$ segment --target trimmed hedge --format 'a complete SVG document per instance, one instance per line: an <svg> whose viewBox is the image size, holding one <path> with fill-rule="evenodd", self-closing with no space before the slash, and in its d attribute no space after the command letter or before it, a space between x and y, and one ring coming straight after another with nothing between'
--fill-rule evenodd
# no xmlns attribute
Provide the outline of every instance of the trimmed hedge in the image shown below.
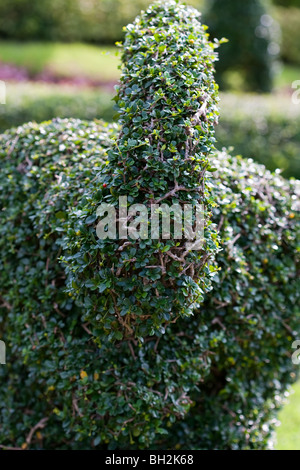
<svg viewBox="0 0 300 470"><path fill-rule="evenodd" d="M35 83L32 85L28 83L18 85L7 83L7 101L6 105L0 105L0 132L4 132L6 129L17 126L29 121L35 121L40 122L58 117L63 118L71 117L85 119L94 119L98 117L110 121L112 120L114 114L113 107L112 94L104 91L84 90L73 87L41 84Z"/></svg>
<svg viewBox="0 0 300 470"><path fill-rule="evenodd" d="M216 45L208 41L208 36L199 21L199 12L170 2L155 4L128 26L123 47L121 80L117 89L116 104L122 129L114 147L108 155L109 165L99 176L96 187L92 187L74 213L74 223L70 228L69 242L70 255L65 259L70 271L70 293L81 298L83 303L89 298L89 306L85 305L86 319L95 329L104 325L111 339L138 338L164 330L166 324L173 322L179 317L190 316L203 299L203 294L210 289L210 282L214 269L212 263L219 246L215 227L210 220L213 201L205 185L206 172L211 172L210 155L214 147L214 128L218 115L218 101L217 86L213 77ZM151 239L149 233L144 241L129 237L130 242L117 238L114 242L110 239L94 242L95 205L108 204L116 208L117 219L124 217L119 206L119 196L127 196L129 206L141 204L146 208L141 217L151 220L154 206L163 203L169 210L175 203L182 209L185 204L190 206L203 205L203 245L195 251L187 248L186 240L176 238L173 232L170 239L164 240L161 233ZM90 246L89 257L84 264L80 260L86 258L86 246ZM89 220L93 232L87 230L85 220ZM94 309L101 313L95 318ZM194 219L191 226L196 231ZM99 192L101 184L105 189ZM142 231L148 232L148 225Z"/></svg>
<svg viewBox="0 0 300 470"><path fill-rule="evenodd" d="M209 350L204 357L210 361L210 372L191 394L192 406L184 420L175 423L165 441L158 444L163 448L179 446L183 449L206 449L239 450L271 448L278 409L283 405L285 389L290 381L294 380L299 369L291 364L291 344L299 335L300 328L299 293L299 211L300 181L285 181L279 174L272 174L262 166L240 157L232 157L225 152L217 154L214 163L218 170L211 179L212 191L220 204L214 213L214 218L220 229L222 250L216 258L221 271L216 277L213 291L207 296L199 317L194 322L177 325L189 342L199 327L207 330L206 337L210 337ZM196 348L193 357L198 356Z"/></svg>
<svg viewBox="0 0 300 470"><path fill-rule="evenodd" d="M293 104L290 97L286 99L281 96L263 96L226 94L222 93L221 100L220 122L216 129L217 148L221 150L224 147L234 147L234 152L255 160L266 165L270 170L281 169L284 176L300 178L300 111L299 106Z"/></svg>
<svg viewBox="0 0 300 470"><path fill-rule="evenodd" d="M98 169L107 159L107 152L117 127L71 120L57 120L43 125L29 124L1 135L1 270L1 336L8 344L8 365L0 369L1 381L7 385L1 388L1 444L21 447L67 449L205 448L231 449L266 448L275 424L274 417L281 404L280 396L295 376L291 358L291 343L299 334L299 289L295 261L298 222L294 194L299 198L299 186L267 171L251 161L217 152L213 162L218 171L212 174L209 185L219 204L214 210L214 222L219 225L223 251L216 257L221 270L215 278L213 291L207 296L199 314L169 326L165 333L146 337L143 345L118 340L113 348L104 333L84 321L85 307L80 306L66 293L64 265L58 263L72 206L85 195L86 188L97 181ZM43 429L26 444L30 429L44 418L48 419Z"/></svg>
<svg viewBox="0 0 300 470"><path fill-rule="evenodd" d="M164 449L168 448L260 449L267 448L283 393L296 376L291 359L291 345L299 334L299 280L296 253L299 234L299 182L286 180L252 161L213 151L213 120L217 118L215 87L211 73L214 55L194 12L172 1L156 4L129 28L124 50L124 71L117 100L121 118L121 126L58 119L41 125L28 124L0 136L0 332L8 347L7 366L0 368L0 377L5 386L0 388L1 446L36 449ZM134 253L127 244L122 276L108 275L122 259L114 240L104 243L96 238L94 212L104 196L113 203L118 194L124 194L131 175L130 201L142 200L137 185L152 190L156 196L168 194L174 176L192 190L182 195L196 199L196 181L203 183L197 193L206 204L207 243L202 254L207 265L198 266L200 256L190 255L200 275L180 269L181 261L171 262L169 270L147 278L144 287L144 297L137 281L144 268L136 265L137 258L145 259L147 242L132 239ZM160 76L155 64L170 63L169 50L160 58L155 51L152 30L159 22L162 27L154 31L161 36L172 34L170 50L179 43L191 64L189 44L195 43L194 59L198 69L186 69L172 91L172 76ZM185 272L184 280L194 289L196 285L206 292L193 315L188 315L194 292L184 297L179 272ZM190 102L186 107L173 105L174 123L170 112L176 89L178 103L190 93ZM156 188L160 155L169 171ZM206 91L206 108L202 91L196 113L200 122L195 124L196 85ZM121 295L125 314L122 322L116 313ZM150 67L136 66L149 55L154 54ZM213 226L218 227L222 251L217 249ZM140 87L127 81L132 72L139 76ZM166 240L158 240L161 244L150 256L160 260L159 252ZM184 53L173 71L182 73ZM170 279L174 282L163 291L159 283ZM147 293L157 285L157 292L147 301ZM167 313L166 294L174 308ZM182 142L188 149L186 162L183 158ZM174 26L174 30L161 20L166 16ZM207 167L198 173L197 159ZM145 79L154 68L153 81ZM151 94L137 88L150 86ZM146 114L148 126L139 124ZM182 42L174 40L180 30ZM152 180L144 167L149 164ZM143 139L140 148L133 140ZM133 311L132 306L140 306L141 312ZM139 317L146 313L145 326ZM144 179L137 180L137 168ZM161 97L161 89L165 91L166 101ZM187 36L197 31L197 38ZM210 282L215 289L208 293Z"/></svg>
<svg viewBox="0 0 300 470"><path fill-rule="evenodd" d="M221 93L221 109L219 123L216 129L216 146L220 150L224 147L233 147L235 152L264 164L269 170L282 169L284 177L293 177L300 178L300 117L299 106L293 105L290 98L267 96L241 95ZM57 86L30 84L16 85L8 84L7 91L7 104L0 107L0 132L28 121L35 121L40 122L57 117L74 117L86 120L101 118L111 122L116 112L113 109L112 93L96 90L86 91L70 87L66 87L62 90Z"/></svg>

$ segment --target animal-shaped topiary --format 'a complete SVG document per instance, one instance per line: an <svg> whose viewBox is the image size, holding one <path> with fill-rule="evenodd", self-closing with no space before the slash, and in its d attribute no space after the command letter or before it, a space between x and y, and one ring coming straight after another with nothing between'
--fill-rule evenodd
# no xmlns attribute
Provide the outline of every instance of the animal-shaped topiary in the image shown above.
<svg viewBox="0 0 300 470"><path fill-rule="evenodd" d="M106 271L104 278L99 274L114 258L115 240L98 241L96 234L96 209L104 197L117 205L118 182L124 195L123 177L130 179L122 160L117 159L117 146L124 136L124 126L82 122L75 120L56 121L40 124L29 124L0 136L0 333L7 350L7 365L0 368L0 390L0 447L59 449L164 449L168 448L259 449L267 447L273 428L274 414L288 385L296 376L291 359L293 342L299 335L299 281L295 254L299 237L298 210L299 186L267 171L261 165L222 153L211 156L208 163L218 171L206 173L204 203L212 202L212 219L205 218L209 237L205 250L212 255L216 248L212 225L217 225L222 248L216 259L222 271L215 273L212 292L207 293L199 311L192 316L183 316L165 327L172 320L155 315L159 297L155 295L151 318L138 322L130 310L130 305L136 305L135 291L123 286L125 312L130 321L126 326L117 318ZM181 185L191 181L191 200L197 199L196 183L200 175L192 160L187 168L184 161L179 167L177 177ZM156 200L173 190L173 176L166 175L162 166L164 186L154 192ZM172 2L154 8L178 11L182 15L185 10ZM145 155L139 153L135 165L146 180L148 174L141 162ZM211 264L207 271L199 270L200 282L209 282L209 276L215 269ZM154 165L153 174L142 187L146 190L155 178L156 159L148 157L149 164ZM170 302L181 294L180 285L168 290ZM195 253L195 267L207 252ZM134 274L129 269L123 279L135 281ZM97 273L104 280L107 291L99 287ZM104 313L101 302L106 298L111 307ZM143 290L154 289L155 279L150 280ZM146 247L136 245L136 250L146 255ZM194 299L192 293L184 299L188 306ZM154 9L150 8L148 16L155 21ZM130 196L141 197L138 187ZM181 150L176 149L175 158L181 159ZM175 264L174 277L180 270L180 265ZM201 129L208 124L202 115ZM140 304L147 311L149 302ZM209 157L203 149L203 160ZM133 148L133 155L142 150ZM107 249L102 258L101 248Z"/></svg>
<svg viewBox="0 0 300 470"><path fill-rule="evenodd" d="M214 255L218 250L217 233L210 220L214 201L205 184L206 175L211 169L211 157L214 141L214 126L218 118L217 89L213 76L216 44L211 43L195 9L185 7L174 1L156 3L127 27L122 58L123 67L116 100L121 130L112 149L108 153L108 165L99 173L99 178L70 217L73 224L70 228L69 255L65 260L69 266L69 292L84 302L89 298L85 319L95 327L104 325L111 339L142 337L163 330L166 324L173 322L179 317L190 316L203 300L203 294L210 289ZM135 205L142 214L138 223L144 224L137 239L120 229L115 240L110 237L95 241L96 208L103 204L102 217L108 204L115 209L116 219L132 229L136 225L129 207ZM181 232L177 235L174 227L166 237L158 230L153 236L154 215L161 209L164 216L175 205L183 213L188 206L194 211L190 226L201 246L196 249ZM182 215L171 214L172 222L180 224ZM196 207L202 208L198 225L195 219ZM121 196L128 198L120 202ZM202 223L204 231L200 236ZM85 263L80 260L89 257Z"/></svg>

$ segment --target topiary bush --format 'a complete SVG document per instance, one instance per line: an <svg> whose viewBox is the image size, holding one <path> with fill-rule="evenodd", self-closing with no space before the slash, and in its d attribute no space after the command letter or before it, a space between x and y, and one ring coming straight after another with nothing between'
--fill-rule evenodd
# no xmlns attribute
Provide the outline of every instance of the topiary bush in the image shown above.
<svg viewBox="0 0 300 470"><path fill-rule="evenodd" d="M124 69L117 100L121 126L75 120L56 120L39 125L30 123L0 136L1 175L0 180L0 335L7 343L7 365L0 368L1 383L0 446L26 449L203 449L261 449L268 445L280 399L296 372L291 360L291 344L299 333L299 323L296 251L299 187L257 164L213 150L213 122L217 119L216 90L212 75L213 48L207 41L195 12L172 1L155 4L129 28L124 47ZM180 186L185 184L190 191L179 190L180 202L202 198L205 206L206 240L202 250L190 253L189 270L181 269L183 263L172 258L165 273L157 269L156 276L148 275L143 298L138 279L145 275L134 259L148 257L147 266L172 249L165 240L153 251L153 241L129 240L132 245L97 239L95 210L104 197L114 205L117 195L128 192L134 202L147 199L149 188L157 199L171 193L175 200L174 174ZM184 68L181 61L165 76L170 57L168 48L163 56L151 59L154 47L152 27L164 18L170 18L155 34L182 33L179 43L186 51L189 64L194 56L197 69ZM197 88L207 93L207 113L203 114L203 98L197 103ZM169 83L173 73L179 74L174 91ZM192 286L191 291L182 289L182 271L186 282ZM191 28L197 28L197 37L186 40ZM137 62L146 58L150 54L150 68ZM202 289L201 298L193 299L193 289ZM200 124L191 123L197 108ZM191 101L185 108L181 102L188 94ZM126 313L117 318L116 304ZM121 267L122 276L116 276L117 262ZM171 49L178 43L166 37ZM133 83L139 71L139 85ZM159 181L157 167L162 171ZM165 291L159 285L166 282Z"/></svg>
<svg viewBox="0 0 300 470"><path fill-rule="evenodd" d="M214 289L207 297L198 320L177 325L187 338L192 338L199 327L205 328L210 339L207 356L210 360L210 372L198 386L199 390L191 392L192 407L184 420L175 422L165 442L158 445L179 446L184 449L263 449L271 447L277 412L282 405L282 399L290 381L295 379L297 370L291 363L291 345L299 335L299 242L299 203L300 185L298 180L285 181L279 174L273 174L257 163L220 152L215 157L214 164L218 169L212 180L212 190L220 205L214 212L214 221L218 223L223 249L216 258L221 269L215 279Z"/></svg>
<svg viewBox="0 0 300 470"><path fill-rule="evenodd" d="M100 171L98 181L87 192L70 219L68 248L70 253L64 260L67 266L69 292L84 302L89 299L90 305L85 304L86 320L96 328L104 326L111 338L140 337L159 331L163 332L165 323L176 321L177 317L189 316L203 299L203 294L210 289L210 280L214 270L211 262L218 249L217 233L210 219L214 201L205 186L205 175L212 169L209 157L214 145L214 126L217 120L217 88L213 78L214 44L209 42L196 10L187 9L172 2L167 4L159 3L150 8L128 27L123 49L123 69L116 99L121 131L108 156L109 164ZM144 239L122 238L121 232L113 244L111 237L95 242L95 207L104 203L116 208L117 219L124 217L118 199L123 196L128 197L128 205L145 204L146 213L141 216L150 221L161 202L170 209L176 203L181 207L203 204L204 232L203 246L198 250L188 250L185 238L179 241L173 234L164 241L162 234L150 238L150 232L146 226ZM83 264L81 259L86 259L86 247L89 246L89 258ZM95 317L95 309L100 313Z"/></svg>
<svg viewBox="0 0 300 470"><path fill-rule="evenodd" d="M213 173L209 185L220 205L214 209L214 220L219 226L223 249L217 256L221 271L215 277L215 288L206 298L199 314L167 327L165 333L146 337L142 346L135 342L119 341L112 347L105 333L96 337L82 318L84 312L66 292L63 266L57 263L69 208L98 174L99 164L104 161L116 127L70 120L59 120L39 125L31 124L5 134L1 137L1 148L3 177L1 181L2 209L10 194L10 216L2 211L1 238L1 336L7 341L10 359L6 367L0 368L2 382L7 385L1 389L1 444L37 448L175 448L265 448L272 432L275 413L281 403L280 398L294 374L289 352L292 342L299 334L298 291L294 256L296 248L296 198L300 195L295 182L288 182L250 161L218 153L212 160L219 172ZM48 419L44 428L27 443L29 430L44 418ZM24 157L30 170L24 175ZM20 390L20 379L26 385ZM16 210L16 200L22 210Z"/></svg>
<svg viewBox="0 0 300 470"><path fill-rule="evenodd" d="M244 94L222 93L220 97L220 112L219 123L216 129L216 147L220 150L224 147L234 147L234 152L242 155L247 158L252 158L265 165L268 169L274 171L277 167L284 171L282 176L300 178L299 156L300 150L300 109L292 103L290 97L281 97L280 101L272 95L266 95L256 96ZM113 93L96 90L88 91L67 90L59 91L60 86L41 86L27 84L19 86L10 84L8 88L8 96L14 99L0 109L0 132L28 121L35 121L40 122L58 117L74 117L84 120L89 120L101 118L111 122L115 113L113 106Z"/></svg>

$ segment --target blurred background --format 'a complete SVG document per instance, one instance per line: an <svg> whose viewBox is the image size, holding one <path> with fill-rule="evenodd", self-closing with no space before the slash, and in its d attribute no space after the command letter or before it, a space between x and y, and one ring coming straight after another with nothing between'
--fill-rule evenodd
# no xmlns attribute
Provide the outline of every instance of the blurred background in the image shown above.
<svg viewBox="0 0 300 470"><path fill-rule="evenodd" d="M112 97L120 72L119 67L120 59L115 42L123 39L123 26L131 22L138 13L150 4L151 0L38 0L0 0L0 79L6 83L6 104L0 104L0 132L28 121L42 121L57 117L77 117L83 119L103 119L111 121L114 115ZM217 148L231 147L232 153L255 159L271 170L281 169L284 176L300 178L300 93L295 97L296 89L300 90L300 0L188 0L185 2L199 9L212 37L229 39L219 49L220 60L217 66L216 76L221 90L221 106L220 122L217 131ZM300 384L279 417L282 423L277 432L277 449L300 449Z"/></svg>

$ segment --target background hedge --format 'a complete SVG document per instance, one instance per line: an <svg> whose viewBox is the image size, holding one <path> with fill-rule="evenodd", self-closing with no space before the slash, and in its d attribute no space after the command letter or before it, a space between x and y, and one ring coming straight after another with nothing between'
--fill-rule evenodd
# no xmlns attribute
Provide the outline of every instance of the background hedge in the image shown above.
<svg viewBox="0 0 300 470"><path fill-rule="evenodd" d="M8 39L21 40L44 40L83 41L113 44L124 37L122 30L123 26L132 21L141 10L147 8L151 2L150 0L137 0L133 1L125 0L91 0L87 2L83 0L41 0L33 3L29 0L2 0L0 6L0 37ZM201 9L203 0L190 0L188 3Z"/></svg>
<svg viewBox="0 0 300 470"><path fill-rule="evenodd" d="M234 153L243 155L244 157L251 158L264 164L273 171L277 168L283 169L283 176L300 178L300 118L299 107L292 103L290 98L285 99L281 97L275 100L273 96L262 96L226 94L222 93L221 100L220 122L216 130L217 148L234 146Z"/></svg>
<svg viewBox="0 0 300 470"><path fill-rule="evenodd" d="M35 83L33 84L27 83L20 85L16 85L7 83L7 105L0 105L0 133L11 127L18 126L25 122L34 121L40 122L51 119L55 117L72 117L84 119L94 119L99 117L111 121L115 113L113 109L112 93L107 91L83 90L79 88Z"/></svg>
<svg viewBox="0 0 300 470"><path fill-rule="evenodd" d="M289 97L281 97L277 99L270 96L261 96L221 93L221 112L218 126L216 127L217 147L234 147L234 152L256 160L262 163L271 170L278 168L283 169L283 176L300 178L300 119L299 106L293 105ZM61 87L54 85L44 85L36 83L20 85L7 84L7 104L0 107L0 132L28 121L35 121L39 122L57 117L76 117L82 119L95 119L100 118L111 121L116 113L113 109L112 92L105 90L94 89L87 91L73 87Z"/></svg>
<svg viewBox="0 0 300 470"><path fill-rule="evenodd" d="M299 7L299 0L273 0L273 3L276 5L278 5L286 7Z"/></svg>
<svg viewBox="0 0 300 470"><path fill-rule="evenodd" d="M210 43L205 28L200 24L198 11L173 2L155 4L128 26L122 50L122 72L115 99L121 131L115 144L108 154L109 164L106 171L100 172L96 186L91 188L70 219L69 256L64 260L68 264L70 281L68 285L71 293L84 301L90 298L90 307L86 305L86 318L95 329L104 324L110 339L141 338L157 331L164 331L166 325L178 318L192 316L194 309L203 301L203 294L211 289L211 278L214 272L213 261L219 246L216 228L211 222L211 211L215 203L206 187L206 173L211 171L210 155L214 147L214 128L218 118L218 89L213 76L217 43ZM203 233L197 235L203 242L197 250L187 248L186 239L176 238L172 228L170 237L164 240L160 230L152 238L148 226L153 215L153 205L162 203L169 210L175 203L183 211L184 204L202 206ZM119 196L127 196L129 206L142 204L145 210L140 217L149 219L146 228L140 228L146 240L136 240L134 236L129 236L127 242L120 239L121 235L94 243L95 205L109 204L116 209L117 219L122 219ZM84 265L78 260L86 258L86 246L90 246L89 257ZM85 220L90 220L91 230L86 231ZM195 213L190 226L196 231ZM94 313L95 309L99 312L95 323ZM172 222L178 216L172 214ZM105 189L99 192L101 184Z"/></svg>
<svg viewBox="0 0 300 470"><path fill-rule="evenodd" d="M79 41L94 42L104 44L113 44L123 38L122 28L136 16L139 12L150 4L150 0L137 0L133 2L128 0L91 0L87 3L83 0L42 0L33 3L29 0L2 0L0 6L0 38L24 41L38 40L47 41ZM286 62L299 64L299 24L300 6L298 0L273 0L274 7L270 11L281 26L283 38L282 45L282 57ZM243 34L250 27L246 22L246 28L237 27L219 33L231 39L232 44L223 47L225 62L226 50L229 55L234 42L237 45L234 38L237 34ZM204 13L204 22L209 21L210 14L206 15L206 10L211 8L212 3L204 0L189 0L188 4L196 7ZM225 22L227 8L220 17ZM249 2L243 2L243 8L249 8ZM257 52L259 58L264 48L260 48ZM257 2L257 13L260 7ZM266 3L269 8L270 3ZM233 16L236 17L236 11Z"/></svg>

